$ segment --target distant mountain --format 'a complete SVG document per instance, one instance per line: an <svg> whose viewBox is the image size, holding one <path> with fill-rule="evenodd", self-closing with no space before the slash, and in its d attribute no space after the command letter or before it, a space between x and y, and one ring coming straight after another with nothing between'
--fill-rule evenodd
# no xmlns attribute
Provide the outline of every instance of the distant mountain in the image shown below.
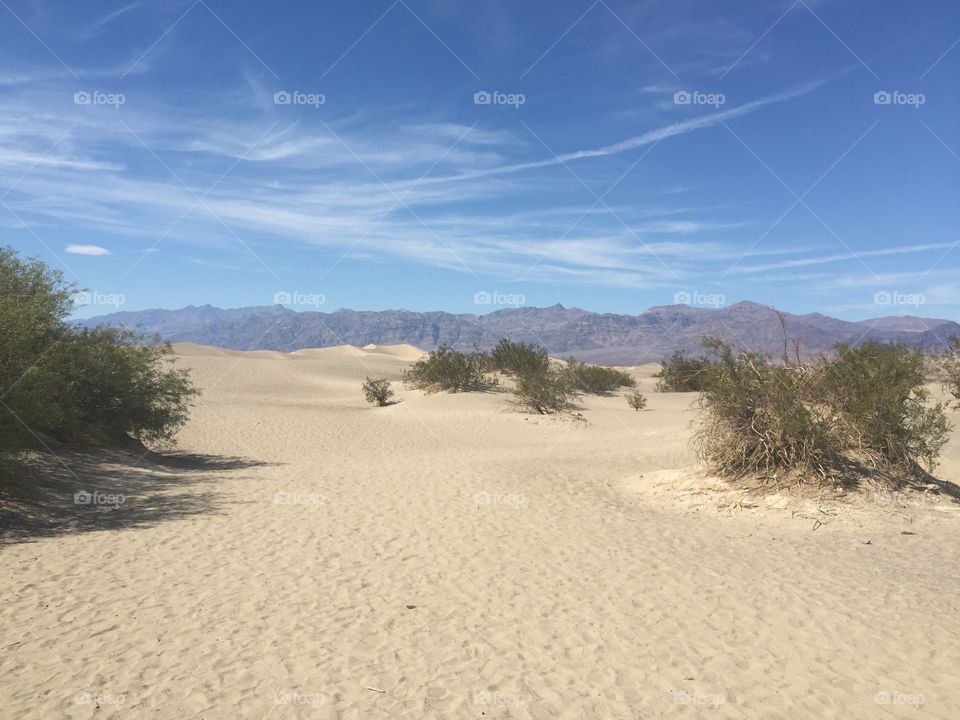
<svg viewBox="0 0 960 720"><path fill-rule="evenodd" d="M356 345L408 343L429 350L443 343L459 348L490 347L503 337L545 345L553 356L574 355L579 359L608 364L634 364L660 360L678 349L698 353L703 337L720 336L754 351L783 354L783 337L780 318L772 309L749 301L716 309L695 308L685 305L657 306L639 315L597 313L556 305L545 308L510 308L483 315L398 310L372 311L296 312L278 305L224 310L210 306L190 306L177 310L151 310L115 313L83 321L83 326L121 325L179 342L190 342L240 350L267 349L282 351L346 344ZM944 348L950 335L960 335L960 325L952 321L906 316L847 322L816 313L804 315L784 314L786 329L789 336L802 338L805 351L812 354L828 351L837 342L856 344L864 340L901 341L927 350Z"/></svg>

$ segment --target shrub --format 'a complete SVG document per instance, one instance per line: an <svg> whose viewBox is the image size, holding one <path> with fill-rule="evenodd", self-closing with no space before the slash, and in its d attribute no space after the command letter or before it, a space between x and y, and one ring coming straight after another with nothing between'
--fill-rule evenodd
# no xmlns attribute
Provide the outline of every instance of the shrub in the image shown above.
<svg viewBox="0 0 960 720"><path fill-rule="evenodd" d="M659 380L656 388L658 392L701 392L706 389L706 383L711 375L709 371L711 362L707 357L688 358L682 351L678 350L670 358L663 361L661 370L657 375Z"/></svg>
<svg viewBox="0 0 960 720"><path fill-rule="evenodd" d="M628 405L636 411L639 411L645 409L647 401L644 395L637 389L626 395Z"/></svg>
<svg viewBox="0 0 960 720"><path fill-rule="evenodd" d="M792 366L772 363L767 357L732 348L717 339L709 344L716 360L707 368L708 380L701 398L702 416L694 439L701 458L716 470L735 477L750 474L812 472L824 479L848 473L865 463L889 473L917 472L920 461L933 468L946 439L948 425L942 404L928 406L922 354L901 346L868 342L854 349L840 344L837 355L816 365Z"/></svg>
<svg viewBox="0 0 960 720"><path fill-rule="evenodd" d="M369 403L382 407L388 405L394 394L389 381L383 378L374 378L366 377L362 387L365 398Z"/></svg>
<svg viewBox="0 0 960 720"><path fill-rule="evenodd" d="M79 439L110 443L122 442L131 438L147 441L168 440L186 420L190 402L196 393L186 372L170 368L172 349L166 344L144 344L145 339L129 331L106 328L81 330L68 324L73 287L64 282L62 275L36 260L21 260L12 249L0 249L0 378L4 379L0 391L0 452L15 453L37 445L45 434L63 440Z"/></svg>
<svg viewBox="0 0 960 720"><path fill-rule="evenodd" d="M920 460L929 467L933 467L947 439L948 425L942 403L928 406L929 394L926 388L925 359L922 353L899 344L884 344L868 341L855 348L844 345L837 345L838 355L823 366L822 399L844 417L850 443L858 450L871 455L876 463L902 469L912 468Z"/></svg>
<svg viewBox="0 0 960 720"><path fill-rule="evenodd" d="M716 361L707 365L704 372L709 374L700 399L702 414L694 439L700 457L711 467L723 474L738 477L753 473L767 473L790 469L811 470L824 477L833 464L836 449L830 430L829 416L809 400L816 396L812 388L816 381L812 370L774 365L764 356L735 349L718 339L710 345Z"/></svg>
<svg viewBox="0 0 960 720"><path fill-rule="evenodd" d="M497 345L490 353L490 368L516 377L545 370L549 364L548 352L543 346L501 339Z"/></svg>
<svg viewBox="0 0 960 720"><path fill-rule="evenodd" d="M468 353L461 352L442 344L438 349L429 353L427 357L418 361L404 373L404 381L412 387L432 392L443 390L452 392L465 391L477 391L489 389L497 384L496 378L490 377L485 372L490 360L486 354L478 350Z"/></svg>
<svg viewBox="0 0 960 720"><path fill-rule="evenodd" d="M570 376L571 382L578 391L589 394L607 394L621 387L634 387L636 383L635 379L627 373L611 368L588 364L578 361L571 356L566 362L566 371Z"/></svg>
<svg viewBox="0 0 960 720"><path fill-rule="evenodd" d="M955 400L960 401L960 337L952 336L949 340L950 348L945 355L943 364L944 384L947 391L953 396Z"/></svg>
<svg viewBox="0 0 960 720"><path fill-rule="evenodd" d="M549 365L540 371L529 373L518 378L514 391L514 395L521 405L540 414L549 414L572 409L572 401L580 395L573 383L570 373L563 369Z"/></svg>

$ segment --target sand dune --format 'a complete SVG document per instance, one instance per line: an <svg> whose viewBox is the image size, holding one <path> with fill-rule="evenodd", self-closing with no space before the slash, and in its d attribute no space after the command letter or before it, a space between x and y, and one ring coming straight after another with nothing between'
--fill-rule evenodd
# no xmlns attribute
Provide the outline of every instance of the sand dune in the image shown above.
<svg viewBox="0 0 960 720"><path fill-rule="evenodd" d="M68 519L39 535L13 534L0 553L5 582L0 590L0 714L6 717L405 718L956 718L960 712L960 506L941 496L875 496L825 505L787 493L770 502L701 475L688 444L692 395L653 394L655 366L633 368L649 398L648 410L634 413L620 396L585 399L580 420L523 414L501 393L424 395L395 384L398 404L372 409L359 392L365 374L396 379L420 351L410 346L244 353L183 344L175 349L205 392L179 439L180 460L148 455L97 459L65 450L44 485L60 494ZM74 491L126 492L124 503L76 509ZM940 477L960 480L960 442L948 446Z"/></svg>

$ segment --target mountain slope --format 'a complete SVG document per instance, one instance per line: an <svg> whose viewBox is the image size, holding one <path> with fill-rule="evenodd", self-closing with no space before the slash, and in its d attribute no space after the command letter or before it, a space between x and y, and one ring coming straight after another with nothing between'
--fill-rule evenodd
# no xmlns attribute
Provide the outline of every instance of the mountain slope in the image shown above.
<svg viewBox="0 0 960 720"><path fill-rule="evenodd" d="M637 316L593 312L557 305L545 308L510 308L482 315L397 310L375 311L296 312L278 305L224 310L207 305L179 309L113 313L84 321L85 326L105 324L124 326L179 342L190 342L242 350L265 349L283 351L346 344L409 344L430 350L443 343L459 348L490 347L502 337L545 345L554 356L571 354L583 360L611 364L633 364L660 360L678 349L698 353L703 337L720 336L754 351L783 354L783 334L780 317L770 308L748 301L717 309L696 308L684 305L657 306ZM960 335L960 325L951 321L907 316L848 322L816 313L803 315L783 314L787 335L802 338L804 352L820 354L839 342L854 344L870 339L888 342L900 341L926 349L942 349L951 335Z"/></svg>

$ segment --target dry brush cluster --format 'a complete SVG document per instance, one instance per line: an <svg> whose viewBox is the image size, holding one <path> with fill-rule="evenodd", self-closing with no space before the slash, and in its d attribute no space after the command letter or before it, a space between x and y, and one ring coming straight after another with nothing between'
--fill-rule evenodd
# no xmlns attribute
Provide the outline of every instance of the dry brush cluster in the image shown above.
<svg viewBox="0 0 960 720"><path fill-rule="evenodd" d="M702 460L721 474L733 477L794 475L838 482L874 470L890 478L919 473L921 464L934 468L950 429L943 403L930 401L924 354L901 345L866 342L856 347L838 346L835 354L814 364L788 364L773 362L771 358L735 348L719 339L707 342L711 357L705 371L706 383L700 398L701 414L694 440Z"/></svg>
<svg viewBox="0 0 960 720"><path fill-rule="evenodd" d="M608 395L620 388L635 386L632 376L617 370L583 363L571 358L563 362L552 361L542 346L503 339L488 353L478 349L471 352L461 352L444 345L416 363L403 376L409 386L429 392L443 391L456 392L489 390L499 385L501 375L513 380L513 395L521 406L541 414L549 414L573 410L576 399L585 394Z"/></svg>

